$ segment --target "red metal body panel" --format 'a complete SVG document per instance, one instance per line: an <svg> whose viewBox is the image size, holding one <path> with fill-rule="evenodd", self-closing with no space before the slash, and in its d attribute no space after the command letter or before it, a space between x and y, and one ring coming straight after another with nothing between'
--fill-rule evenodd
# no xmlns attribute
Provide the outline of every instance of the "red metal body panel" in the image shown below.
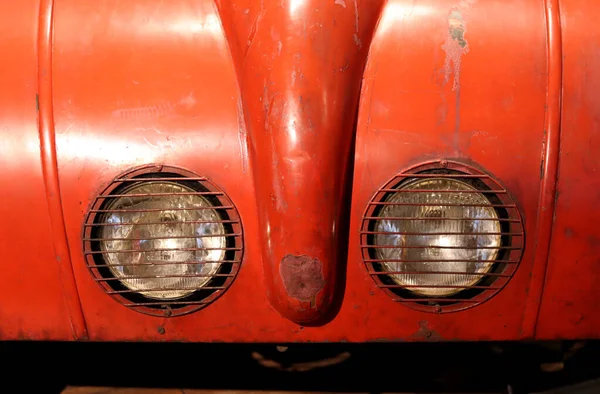
<svg viewBox="0 0 600 394"><path fill-rule="evenodd" d="M245 150L245 129L239 107L240 100L234 70L213 1L179 0L164 2L137 1L133 2L105 1L99 3L58 1L55 6L55 45L60 46L54 57L54 87L55 116L60 176L66 227L74 260L74 267L90 339L200 340L205 339L243 340L247 327L238 321L268 321L279 317L274 311L264 308L266 301L259 260L246 258L235 284L214 306L221 304L223 308L207 308L202 312L179 318L159 319L140 314L116 304L93 280L84 263L81 238L84 216L95 195L116 176L128 168L150 162L167 162L208 176L228 193L239 209L246 234L246 256L257 256L260 252L256 226L254 191ZM158 326L165 327L165 335L158 334ZM81 17L94 14L92 19Z"/></svg>
<svg viewBox="0 0 600 394"><path fill-rule="evenodd" d="M599 5L593 1L581 1L563 0L561 4L564 49L563 106L558 192L556 197L557 203L552 235L552 244L538 325L537 335L541 338L578 338L597 337L600 330L600 320L598 316L598 281L600 277L600 229L598 225L600 214L598 207L600 195L600 168L599 163L600 141L600 102L598 95L600 88L600 26L588 17L587 9L596 9Z"/></svg>
<svg viewBox="0 0 600 394"><path fill-rule="evenodd" d="M1 17L0 40L10 54L0 78L0 160L5 168L1 192L0 253L6 261L22 261L26 250L27 264L1 265L0 338L174 341L275 342L411 340L514 340L536 338L588 338L600 336L594 308L598 231L593 222L598 194L588 192L600 183L594 152L599 110L595 104L597 53L593 16L599 7L591 1L553 0L421 0L330 0L238 0L22 1L17 14L11 1L0 0ZM359 237L363 212L374 193L399 171L424 161L444 158L468 163L495 176L510 192L525 220L526 246L522 262L507 287L486 303L464 311L440 315L412 310L390 299L367 274L361 255ZM227 193L240 213L244 231L244 258L238 277L222 298L198 312L175 318L148 317L116 303L93 279L83 259L82 230L85 215L95 196L120 174L133 167L152 163L179 166L207 177Z"/></svg>
<svg viewBox="0 0 600 394"><path fill-rule="evenodd" d="M0 339L53 339L68 340L85 333L75 326L82 321L77 293L69 285L70 261L61 243L60 228L54 228L49 212L50 196L45 188L48 172L42 170L42 165L46 160L41 152L36 105L38 66L38 19L40 4L36 1L21 1L16 3L4 1L0 4L0 46L6 55L2 56L2 70L0 76L0 166L2 173L0 200L0 248L2 259L0 278L0 293L3 299L0 305Z"/></svg>
<svg viewBox="0 0 600 394"><path fill-rule="evenodd" d="M362 280L365 284L362 292L354 295L355 299L374 299L363 307L363 313L371 312L368 318L384 326L397 325L396 335L409 338L422 320L443 339L520 339L522 334L526 300L534 264L534 248L530 241L537 238L540 185L540 159L543 153L547 76L547 60L544 9L542 3L526 1L478 2L457 2L449 9L444 1L430 0L412 4L402 1L389 2L380 20L379 31L386 33L375 36L365 74L357 132L356 154L349 265L349 283ZM377 189L396 173L426 158L454 158L477 163L498 178L513 195L524 217L527 247L519 269L505 289L488 302L466 311L443 315L425 315L390 301L360 269L350 269L361 265L358 230L366 204ZM452 26L460 19L464 26L464 47L454 40ZM374 317L372 304L387 305ZM516 19L510 8L520 15Z"/></svg>

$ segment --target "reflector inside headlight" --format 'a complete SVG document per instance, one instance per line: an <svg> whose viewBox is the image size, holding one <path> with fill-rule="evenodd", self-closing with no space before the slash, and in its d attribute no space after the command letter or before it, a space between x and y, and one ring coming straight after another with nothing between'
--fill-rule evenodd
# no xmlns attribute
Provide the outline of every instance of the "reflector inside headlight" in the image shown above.
<svg viewBox="0 0 600 394"><path fill-rule="evenodd" d="M220 267L220 263L225 257L226 231L216 211L208 200L193 189L179 183L147 181L134 185L118 194L126 195L115 199L105 208L108 212L103 214L100 245L107 265L112 273L126 288L150 298L164 300L184 297L205 286Z"/></svg>
<svg viewBox="0 0 600 394"><path fill-rule="evenodd" d="M442 297L455 294L477 283L484 275L490 271L498 255L501 242L501 226L496 212L488 199L475 188L467 183L456 179L434 178L423 178L410 181L401 186L385 200L385 204L378 214L380 218L375 224L375 252L384 271L402 273L390 273L390 278L399 285L417 294L430 297Z"/></svg>

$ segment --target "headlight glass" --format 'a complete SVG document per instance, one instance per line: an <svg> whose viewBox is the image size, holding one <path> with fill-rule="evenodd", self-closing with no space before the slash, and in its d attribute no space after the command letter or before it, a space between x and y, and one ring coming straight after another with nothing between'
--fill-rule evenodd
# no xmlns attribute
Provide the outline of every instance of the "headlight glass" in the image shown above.
<svg viewBox="0 0 600 394"><path fill-rule="evenodd" d="M182 184L173 182L145 181L120 192L124 196L115 198L108 204L101 220L105 225L101 227L100 248L110 271L126 288L150 298L160 300L170 300L185 297L206 285L217 272L226 254L226 231L217 212L209 201L193 189Z"/></svg>
<svg viewBox="0 0 600 394"><path fill-rule="evenodd" d="M400 186L398 191L389 195L379 213L375 226L375 252L383 270L389 272L403 272L399 274L390 274L389 277L397 284L418 295L429 297L443 297L453 295L477 283L483 275L491 270L498 256L501 244L501 228L497 213L489 200L474 187L462 180L432 177L432 178L413 179ZM409 220L399 220L391 218L406 218Z"/></svg>

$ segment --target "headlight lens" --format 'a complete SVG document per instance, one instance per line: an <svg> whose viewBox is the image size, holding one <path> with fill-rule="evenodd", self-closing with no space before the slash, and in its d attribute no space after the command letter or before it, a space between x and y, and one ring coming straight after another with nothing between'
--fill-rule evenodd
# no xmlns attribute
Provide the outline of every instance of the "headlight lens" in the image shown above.
<svg viewBox="0 0 600 394"><path fill-rule="evenodd" d="M498 256L501 244L501 226L496 211L487 198L471 185L461 180L441 178L412 179L401 186L397 192L390 194L379 214L380 219L375 223L375 252L384 271L403 273L388 275L394 282L412 292L426 297L441 297L453 295L477 283L485 273L489 272ZM407 218L410 220L392 220L392 218Z"/></svg>
<svg viewBox="0 0 600 394"><path fill-rule="evenodd" d="M226 231L217 212L204 196L197 194L195 190L182 184L171 182L143 181L119 193L126 196L115 198L105 209L110 212L104 214L101 220L105 225L101 229L100 246L107 265L111 272L126 288L150 298L160 300L169 300L185 297L206 285L217 272L225 256L226 240Z"/></svg>

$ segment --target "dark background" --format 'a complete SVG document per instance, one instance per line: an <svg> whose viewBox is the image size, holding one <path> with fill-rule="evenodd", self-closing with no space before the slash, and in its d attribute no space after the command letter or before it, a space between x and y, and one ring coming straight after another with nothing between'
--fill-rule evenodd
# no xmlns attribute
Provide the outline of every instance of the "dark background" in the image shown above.
<svg viewBox="0 0 600 394"><path fill-rule="evenodd" d="M288 350L277 349L275 345L253 344L246 345L232 344L55 343L23 342L0 342L0 353L3 357L2 375L5 389L1 392L11 392L26 382L29 388L26 392L59 392L66 385L91 386L193 388L224 390L280 390L379 393L383 392L446 393L525 393L538 392L600 377L600 342L588 342L506 343L417 343L329 344L283 344ZM285 371L296 364L332 358L345 352L350 352L350 358L336 365L299 372ZM263 358L274 362L278 369L265 367L256 360L257 352Z"/></svg>

